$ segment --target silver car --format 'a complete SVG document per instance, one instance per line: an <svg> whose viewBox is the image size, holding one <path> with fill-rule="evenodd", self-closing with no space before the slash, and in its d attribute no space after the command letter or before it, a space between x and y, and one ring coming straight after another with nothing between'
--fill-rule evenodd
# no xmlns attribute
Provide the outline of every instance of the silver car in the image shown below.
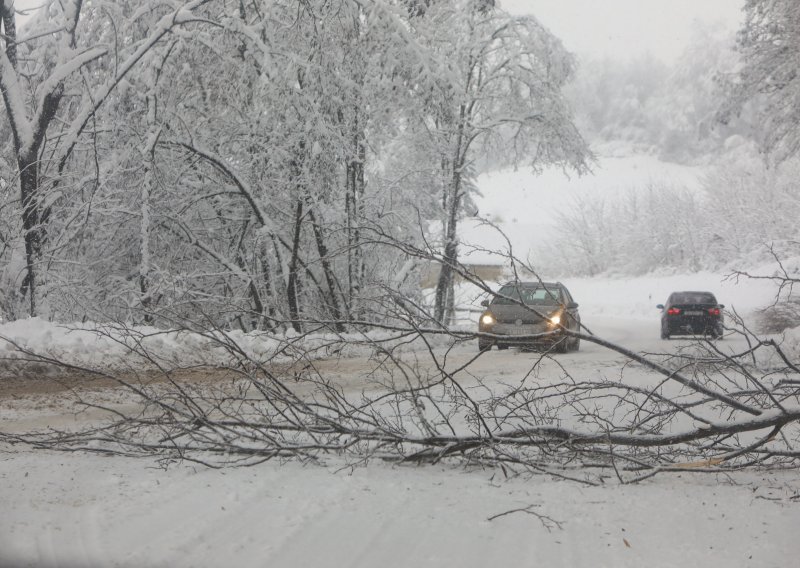
<svg viewBox="0 0 800 568"><path fill-rule="evenodd" d="M503 285L490 301L485 299L481 304L487 308L480 316L479 329L480 334L490 334L495 337L480 336L478 340L480 352L488 350L495 344L501 350L513 345L532 348L553 348L560 353L579 350L580 338L570 338L563 333L564 329L580 331L580 317L577 304L565 286L558 282L537 282L513 282Z"/></svg>

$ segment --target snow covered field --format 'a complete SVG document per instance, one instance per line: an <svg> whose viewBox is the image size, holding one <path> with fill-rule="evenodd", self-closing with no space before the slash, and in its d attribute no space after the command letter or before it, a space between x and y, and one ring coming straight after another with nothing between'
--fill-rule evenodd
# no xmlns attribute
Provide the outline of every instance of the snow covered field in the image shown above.
<svg viewBox="0 0 800 568"><path fill-rule="evenodd" d="M646 155L627 155L617 157L605 156L598 159L590 176L568 176L558 168L548 168L539 175L533 177L528 169L505 170L482 175L478 180L478 187L481 193L475 200L476 209L474 217L462 220L460 228L463 262L480 264L498 262L498 255L488 251L507 251L507 242L496 229L484 222L488 221L501 230L512 244L514 255L523 260L535 255L538 247L554 226L557 214L568 209L576 198L600 194L609 199L620 196L631 190L645 190L650 184L657 183L663 186L683 187L693 191L701 192L700 180L703 174L703 168L667 163Z"/></svg>
<svg viewBox="0 0 800 568"><path fill-rule="evenodd" d="M800 521L800 479L795 472L749 472L734 476L692 473L662 475L637 485L621 485L611 476L605 486L590 487L545 476L505 478L500 471L433 466L411 467L372 462L366 467L346 467L334 457L323 466L270 462L247 468L214 470L187 463L174 464L165 470L151 460L30 450L19 446L0 446L0 566L378 566L449 566L476 567L489 565L550 566L789 566L800 551L795 529ZM585 323L597 334L642 352L676 349L685 342L658 340L658 312L654 307L671 288L699 288L717 291L720 301L747 313L771 300L772 289L754 281L732 287L711 273L680 277L568 282L581 304ZM0 325L0 333L30 347L74 354L84 363L119 366L125 357L110 344L93 344L87 336L35 320ZM89 417L75 414L57 394L0 399L0 430L84 422ZM619 355L586 343L579 351L558 358L571 372L589 377L616 373ZM474 370L501 381L525 369L535 354L512 350L486 353ZM184 363L199 350L194 338L184 335L159 336L164 352L180 353ZM457 361L474 355L475 345L458 346L452 357ZM732 349L737 341L730 338L720 344Z"/></svg>

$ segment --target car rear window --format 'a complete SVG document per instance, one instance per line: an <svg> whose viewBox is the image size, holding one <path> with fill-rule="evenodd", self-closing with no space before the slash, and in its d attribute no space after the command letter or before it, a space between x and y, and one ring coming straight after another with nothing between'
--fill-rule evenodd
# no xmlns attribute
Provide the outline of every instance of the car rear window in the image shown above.
<svg viewBox="0 0 800 568"><path fill-rule="evenodd" d="M674 304L716 304L717 302L715 297L713 294L705 292L687 292L676 294L673 301Z"/></svg>
<svg viewBox="0 0 800 568"><path fill-rule="evenodd" d="M561 302L560 290L557 288L547 288L543 287L535 288L527 288L511 286L502 287L492 303L499 304L513 304L521 301L525 304L557 304Z"/></svg>

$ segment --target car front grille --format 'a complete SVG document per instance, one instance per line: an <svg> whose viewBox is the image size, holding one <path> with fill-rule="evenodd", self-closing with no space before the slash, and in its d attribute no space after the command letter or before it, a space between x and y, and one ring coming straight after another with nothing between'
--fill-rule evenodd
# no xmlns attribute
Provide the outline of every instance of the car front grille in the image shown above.
<svg viewBox="0 0 800 568"><path fill-rule="evenodd" d="M545 322L540 322L535 324L525 323L518 325L515 323L499 323L495 325L491 331L491 333L502 335L529 335L547 332L549 329Z"/></svg>

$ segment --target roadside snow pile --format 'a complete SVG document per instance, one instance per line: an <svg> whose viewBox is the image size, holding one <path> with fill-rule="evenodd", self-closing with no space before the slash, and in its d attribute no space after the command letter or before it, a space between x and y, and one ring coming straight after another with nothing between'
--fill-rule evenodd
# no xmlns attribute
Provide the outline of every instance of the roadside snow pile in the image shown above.
<svg viewBox="0 0 800 568"><path fill-rule="evenodd" d="M154 327L88 323L60 324L48 322L37 317L0 324L0 376L21 373L54 374L60 372L59 367L46 365L39 356L82 368L106 370L134 370L196 366L224 366L236 364L242 354L256 362L284 362L300 358L353 357L374 355L384 347L405 350L426 349L426 343L417 338L413 340L388 331L375 330L365 333L319 333L299 334L292 331L282 334L237 331L197 333L185 330L160 330ZM450 340L446 336L428 338L428 343L436 346Z"/></svg>
<svg viewBox="0 0 800 568"><path fill-rule="evenodd" d="M143 359L132 351L138 347L146 348L153 358L148 367L156 364L207 363L213 352L208 349L207 340L197 335L184 332L165 331L150 327L125 328L91 323L57 324L36 317L0 324L0 348L3 354L0 374L25 370L34 370L38 373L59 371L56 367L43 366L39 363L31 364L27 360L38 360L42 356L78 367L119 370L142 367Z"/></svg>

